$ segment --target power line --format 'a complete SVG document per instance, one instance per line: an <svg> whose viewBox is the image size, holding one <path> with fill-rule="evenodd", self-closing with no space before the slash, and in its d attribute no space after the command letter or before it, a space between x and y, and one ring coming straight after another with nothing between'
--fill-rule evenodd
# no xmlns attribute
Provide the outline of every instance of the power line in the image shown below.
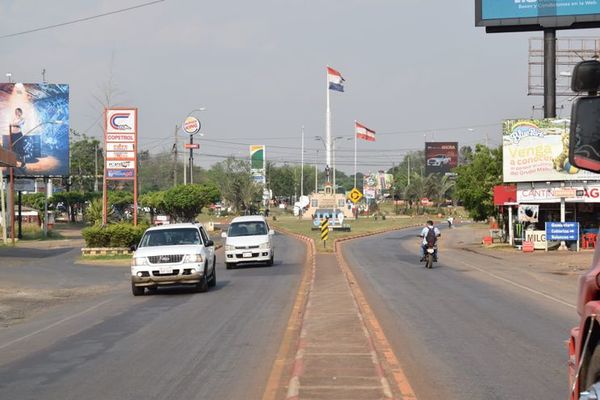
<svg viewBox="0 0 600 400"><path fill-rule="evenodd" d="M37 32L74 24L104 17L111 15L129 11L136 9L153 5L167 0L156 0L152 1L129 7L100 14L98 14L88 17L81 18L61 23L28 30L4 35L0 36L0 40L1 39Z"/></svg>

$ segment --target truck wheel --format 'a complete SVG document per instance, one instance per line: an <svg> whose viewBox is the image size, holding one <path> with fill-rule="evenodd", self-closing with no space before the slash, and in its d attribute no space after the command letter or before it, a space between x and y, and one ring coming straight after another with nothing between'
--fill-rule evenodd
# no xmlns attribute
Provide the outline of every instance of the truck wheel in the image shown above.
<svg viewBox="0 0 600 400"><path fill-rule="evenodd" d="M140 296L144 294L145 288L136 286L132 283L131 286L132 290L132 294L135 296Z"/></svg>
<svg viewBox="0 0 600 400"><path fill-rule="evenodd" d="M582 391L586 391L592 393L598 392L600 395L600 344L597 344L589 361L585 378L580 386L582 389Z"/></svg>

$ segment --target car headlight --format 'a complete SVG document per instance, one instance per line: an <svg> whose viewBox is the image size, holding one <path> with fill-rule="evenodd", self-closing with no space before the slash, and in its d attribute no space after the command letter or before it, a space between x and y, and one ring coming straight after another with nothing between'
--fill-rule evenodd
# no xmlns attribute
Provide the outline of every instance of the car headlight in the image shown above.
<svg viewBox="0 0 600 400"><path fill-rule="evenodd" d="M262 249L268 249L270 248L270 244L269 242L265 242L265 243L260 244L259 248Z"/></svg>
<svg viewBox="0 0 600 400"><path fill-rule="evenodd" d="M200 254L190 254L186 255L183 261L185 263L199 263L203 262L203 256Z"/></svg>
<svg viewBox="0 0 600 400"><path fill-rule="evenodd" d="M131 265L134 266L141 266L148 265L146 257L134 257L133 256Z"/></svg>
<svg viewBox="0 0 600 400"><path fill-rule="evenodd" d="M235 246L231 245L225 245L225 250L228 251L233 251L235 250Z"/></svg>

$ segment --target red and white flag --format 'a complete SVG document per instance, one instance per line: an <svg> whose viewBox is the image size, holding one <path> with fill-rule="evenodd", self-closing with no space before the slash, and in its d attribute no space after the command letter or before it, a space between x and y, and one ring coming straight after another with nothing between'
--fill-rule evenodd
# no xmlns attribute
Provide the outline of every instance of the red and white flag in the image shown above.
<svg viewBox="0 0 600 400"><path fill-rule="evenodd" d="M355 122L355 131L357 138L372 142L376 141L375 136L375 131L370 129L363 125L358 122Z"/></svg>

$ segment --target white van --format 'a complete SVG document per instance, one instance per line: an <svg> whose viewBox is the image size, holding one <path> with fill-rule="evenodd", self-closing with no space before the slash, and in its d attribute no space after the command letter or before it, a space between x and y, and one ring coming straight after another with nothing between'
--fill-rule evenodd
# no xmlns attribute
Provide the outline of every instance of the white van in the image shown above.
<svg viewBox="0 0 600 400"><path fill-rule="evenodd" d="M225 238L225 264L227 269L231 269L241 263L265 262L269 266L273 265L274 261L274 251L272 239L274 231L270 229L264 217L260 216L244 216L234 218L230 224L227 233L223 232L221 237Z"/></svg>

